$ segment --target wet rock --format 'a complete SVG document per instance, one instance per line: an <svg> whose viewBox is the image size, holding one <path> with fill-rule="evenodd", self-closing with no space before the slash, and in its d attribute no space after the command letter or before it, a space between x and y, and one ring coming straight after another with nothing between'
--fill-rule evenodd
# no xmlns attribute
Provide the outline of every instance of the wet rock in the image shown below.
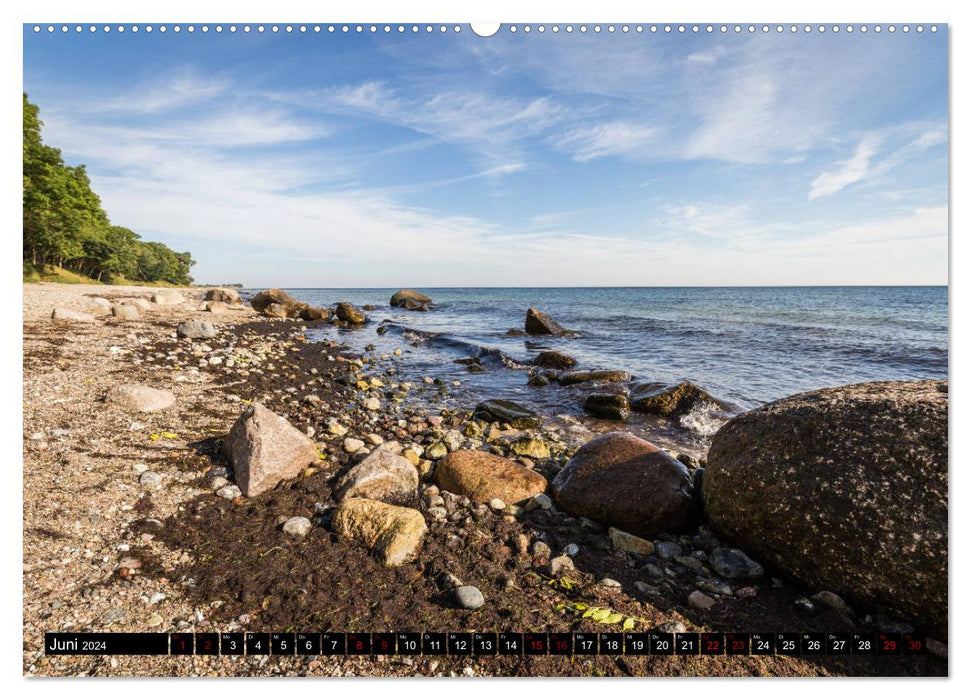
<svg viewBox="0 0 971 700"><path fill-rule="evenodd" d="M55 308L52 313L51 318L55 320L59 320L90 323L96 320L92 314L84 312L80 312L64 308Z"/></svg>
<svg viewBox="0 0 971 700"><path fill-rule="evenodd" d="M215 288L207 291L204 297L205 301L219 302L230 305L240 304L241 300L238 292L232 289L220 288Z"/></svg>
<svg viewBox="0 0 971 700"><path fill-rule="evenodd" d="M111 308L112 316L120 320L140 320L140 314L139 310L136 306L127 304L114 304Z"/></svg>
<svg viewBox="0 0 971 700"><path fill-rule="evenodd" d="M397 566L412 560L416 557L427 532L427 527L421 513L414 509L389 505L379 501L360 498L350 498L343 501L334 512L332 524L333 530L339 535L360 543L367 547L381 559L385 566Z"/></svg>
<svg viewBox="0 0 971 700"><path fill-rule="evenodd" d="M385 446L373 451L358 464L349 470L334 486L334 495L337 500L354 497L381 501L396 498L411 498L417 495L419 476L415 466L405 457L394 453Z"/></svg>
<svg viewBox="0 0 971 700"><path fill-rule="evenodd" d="M330 317L330 310L325 308L308 306L299 310L299 316L302 320L311 321L328 320Z"/></svg>
<svg viewBox="0 0 971 700"><path fill-rule="evenodd" d="M173 393L167 390L157 389L142 384L121 384L110 389L106 397L106 401L128 411L149 412L163 410L175 404L176 399Z"/></svg>
<svg viewBox="0 0 971 700"><path fill-rule="evenodd" d="M764 570L762 566L750 558L741 550L729 548L716 548L710 553L709 558L712 569L721 576L728 579L757 579L764 575Z"/></svg>
<svg viewBox="0 0 971 700"><path fill-rule="evenodd" d="M307 535L310 531L312 527L312 523L308 518L301 516L295 516L286 520L282 525L282 529L286 534L297 537L302 537Z"/></svg>
<svg viewBox="0 0 971 700"><path fill-rule="evenodd" d="M575 359L563 353L551 350L542 352L534 359L533 364L540 367L559 370L565 370L573 367L578 363Z"/></svg>
<svg viewBox="0 0 971 700"><path fill-rule="evenodd" d="M933 634L946 638L948 613L948 397L946 381L933 380L917 382L876 382L815 391L787 398L741 415L722 427L713 439L703 483L704 506L712 528L767 565L777 567L814 590L827 590L928 626Z"/></svg>
<svg viewBox="0 0 971 700"><path fill-rule="evenodd" d="M177 333L178 337L193 339L207 339L215 337L217 333L216 328L209 321L189 320L179 324L177 328Z"/></svg>
<svg viewBox="0 0 971 700"><path fill-rule="evenodd" d="M442 490L465 495L476 502L485 503L497 497L508 504L517 504L544 492L547 485L546 479L541 475L505 458L486 452L474 450L459 450L448 455L440 461L435 472L435 481Z"/></svg>
<svg viewBox="0 0 971 700"><path fill-rule="evenodd" d="M316 446L312 440L286 420L257 402L246 408L233 426L223 446L223 450L232 463L236 482L246 496L252 497L275 487L280 481L295 478L311 463L318 459Z"/></svg>
<svg viewBox="0 0 971 700"><path fill-rule="evenodd" d="M336 307L335 315L340 320L353 325L360 325L366 322L367 318L363 311L362 311L349 302L339 302Z"/></svg>
<svg viewBox="0 0 971 700"><path fill-rule="evenodd" d="M649 555L654 553L655 549L653 542L612 527L608 530L608 534L614 549L641 555Z"/></svg>
<svg viewBox="0 0 971 700"><path fill-rule="evenodd" d="M683 465L652 444L631 434L615 432L598 437L582 446L553 480L553 496L558 507L572 514L584 516L608 526L613 526L641 537L651 537L662 532L678 532L692 524L694 513L689 475Z"/></svg>
<svg viewBox="0 0 971 700"><path fill-rule="evenodd" d="M541 427L542 419L540 415L514 402L500 399L492 399L480 403L474 408L473 418L488 422L507 423L515 428L524 429Z"/></svg>
<svg viewBox="0 0 971 700"><path fill-rule="evenodd" d="M418 310L427 311L432 303L431 297L411 289L402 289L395 293L391 298L390 305L394 307L399 307L406 308L410 310Z"/></svg>
<svg viewBox="0 0 971 700"><path fill-rule="evenodd" d="M567 386L590 382L615 383L628 381L632 378L629 372L621 370L576 370L561 373L556 379L562 385Z"/></svg>
<svg viewBox="0 0 971 700"><path fill-rule="evenodd" d="M484 597L480 590L474 586L460 586L454 590L455 599L458 606L465 609L474 610L481 608L485 603Z"/></svg>
<svg viewBox="0 0 971 700"><path fill-rule="evenodd" d="M296 303L295 299L287 293L277 288L272 288L260 292L253 297L250 301L250 305L258 312L264 312L270 305L275 304L283 308L285 316L286 314L286 309L295 307Z"/></svg>
<svg viewBox="0 0 971 700"><path fill-rule="evenodd" d="M627 420L631 414L629 401L626 395L607 393L595 393L588 396L584 402L583 407L586 412L596 417L613 420Z"/></svg>
<svg viewBox="0 0 971 700"><path fill-rule="evenodd" d="M525 328L526 333L532 335L555 335L553 336L568 334L569 331L553 320L546 314L534 308L529 308L526 313Z"/></svg>
<svg viewBox="0 0 971 700"><path fill-rule="evenodd" d="M684 382L674 385L666 386L655 383L647 383L636 386L632 389L630 401L632 409L637 412L665 416L677 416L690 412L698 403L706 403L722 406L719 401L706 392L690 382Z"/></svg>

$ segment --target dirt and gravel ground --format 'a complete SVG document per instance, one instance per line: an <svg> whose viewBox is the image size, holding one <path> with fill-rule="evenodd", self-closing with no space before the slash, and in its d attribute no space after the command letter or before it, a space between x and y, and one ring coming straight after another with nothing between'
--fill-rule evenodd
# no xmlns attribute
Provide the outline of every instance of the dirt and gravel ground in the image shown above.
<svg viewBox="0 0 971 700"><path fill-rule="evenodd" d="M863 611L848 617L818 605L810 612L793 601L811 593L784 581L757 583L754 597L727 596L708 612L686 605L694 578L679 572L648 593L633 586L645 561L611 550L604 532L563 514L537 510L512 516L469 504L452 520L434 523L417 562L385 569L364 549L336 538L323 520L334 479L352 459L341 448L341 437L328 432L328 419L338 418L354 435L419 441L430 429L420 406L389 390L382 411L364 411L357 388L342 381L352 360L336 346L305 342L302 322L263 320L247 307L216 314L200 311L198 301L149 308L134 322L99 316L95 323L55 322L49 317L54 306L90 311L90 297L150 299L155 289L24 284L24 432L23 671L30 676L324 675L333 676L477 675L947 675L947 660L936 656L797 659L785 657L502 657L493 659L448 657L45 657L42 648L45 631L614 631L568 611L577 603L610 608L636 620L636 632L664 625L692 631L872 631ZM257 399L315 436L325 460L302 477L253 499L226 500L214 494L209 482L225 465L218 443L246 404ZM156 413L129 414L103 400L111 386L134 381L174 392L176 406ZM555 552L576 544L576 571L553 579L529 546L540 538ZM487 604L475 612L456 608L440 583L444 573L480 588ZM191 317L211 321L220 331L213 340L191 341L176 338L176 324ZM298 541L281 533L279 522L297 514L316 519L318 526ZM364 358L367 371L392 382L396 358ZM162 475L160 487L141 485L144 470ZM442 428L461 427L464 417L445 415Z"/></svg>

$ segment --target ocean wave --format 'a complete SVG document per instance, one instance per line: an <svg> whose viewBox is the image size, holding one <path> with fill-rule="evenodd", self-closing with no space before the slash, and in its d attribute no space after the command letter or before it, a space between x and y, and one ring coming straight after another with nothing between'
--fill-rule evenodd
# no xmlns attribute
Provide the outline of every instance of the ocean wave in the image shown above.
<svg viewBox="0 0 971 700"><path fill-rule="evenodd" d="M709 437L715 434L721 426L725 424L730 418L721 407L709 402L699 402L689 412L681 416L679 420L681 427L705 437Z"/></svg>

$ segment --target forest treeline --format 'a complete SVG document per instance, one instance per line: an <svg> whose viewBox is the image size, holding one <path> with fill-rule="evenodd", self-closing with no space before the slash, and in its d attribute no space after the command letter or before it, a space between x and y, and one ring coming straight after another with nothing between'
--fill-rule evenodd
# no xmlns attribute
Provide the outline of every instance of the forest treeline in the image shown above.
<svg viewBox="0 0 971 700"><path fill-rule="evenodd" d="M191 285L190 267L195 263L189 252L176 252L161 243L141 240L138 234L125 227L113 225L102 207L99 196L93 191L84 165L70 166L64 163L60 150L43 143L38 107L30 102L26 92L23 96L23 254L25 273L30 268L42 273L56 266L104 282L165 282L177 285Z"/></svg>

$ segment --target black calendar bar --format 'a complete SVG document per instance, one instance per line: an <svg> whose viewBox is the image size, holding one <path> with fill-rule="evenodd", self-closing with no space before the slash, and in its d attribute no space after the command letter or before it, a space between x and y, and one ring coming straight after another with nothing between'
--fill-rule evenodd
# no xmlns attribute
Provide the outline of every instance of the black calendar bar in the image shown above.
<svg viewBox="0 0 971 700"><path fill-rule="evenodd" d="M926 653L926 639L918 634L882 633L683 633L638 632L618 633L477 632L319 633L202 633L183 632L179 633L45 633L46 655L300 655L304 656L389 655L519 656L530 655L624 655L663 656L780 655L802 657L826 656L909 655Z"/></svg>
<svg viewBox="0 0 971 700"><path fill-rule="evenodd" d="M44 649L47 655L169 655L169 635L164 633L46 633Z"/></svg>

